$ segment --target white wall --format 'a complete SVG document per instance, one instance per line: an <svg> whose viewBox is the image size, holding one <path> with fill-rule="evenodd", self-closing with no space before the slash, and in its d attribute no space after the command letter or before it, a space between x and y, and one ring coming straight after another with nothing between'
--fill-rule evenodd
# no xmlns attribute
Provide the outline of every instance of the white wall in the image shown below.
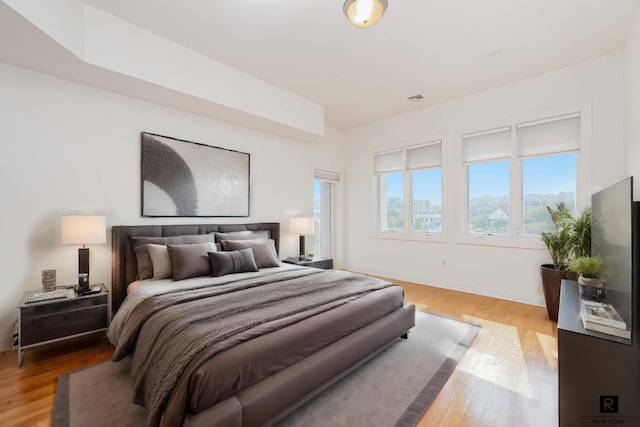
<svg viewBox="0 0 640 427"><path fill-rule="evenodd" d="M511 118L553 110L584 103L592 103L592 164L588 193L599 190L624 178L623 107L623 54L614 54L600 59L570 67L433 107L380 121L347 132L346 186L346 266L352 270L492 296L544 306L538 269L539 265L551 261L545 249L520 249L456 243L455 229L461 222L461 213L456 212L457 187L453 183L459 179L460 168L454 159L452 147L447 147L450 154L444 170L448 180L445 220L449 222L448 242L444 243L407 241L373 238L374 207L371 157L374 149L391 144L444 134L447 144L456 144L462 131Z"/></svg>
<svg viewBox="0 0 640 427"><path fill-rule="evenodd" d="M288 217L301 214L312 215L312 191L313 167L340 172L344 170L344 131L326 127L324 137L311 142L297 142L115 94L0 63L0 127L2 134L0 162L0 220L3 238L0 244L0 271L4 272L0 292L0 350L10 348L13 321L17 318L16 306L25 290L39 289L41 269L57 269L58 283L75 283L77 271L77 247L60 245L60 215L71 213L93 213L106 215L108 227L121 224L200 223L279 221L282 225L281 257L298 254L298 238L288 234ZM231 219L141 218L140 213L140 133L146 131L251 153L251 217ZM111 283L110 232L107 245L91 245L92 282L103 282L109 287ZM338 222L337 264L341 255L340 226ZM344 215L339 211L336 217L340 220Z"/></svg>
<svg viewBox="0 0 640 427"><path fill-rule="evenodd" d="M629 33L625 48L625 140L627 152L626 159L627 159L626 166L627 175L635 176L635 180L640 180L640 64L640 10L638 10ZM640 181L636 181L634 187L634 200L640 200Z"/></svg>

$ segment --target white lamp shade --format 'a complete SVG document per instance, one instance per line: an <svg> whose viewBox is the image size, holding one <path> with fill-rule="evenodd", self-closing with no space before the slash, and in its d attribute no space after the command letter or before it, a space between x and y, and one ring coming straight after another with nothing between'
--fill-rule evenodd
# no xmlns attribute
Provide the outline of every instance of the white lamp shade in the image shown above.
<svg viewBox="0 0 640 427"><path fill-rule="evenodd" d="M64 215L61 220L62 240L62 244L102 244L106 243L106 220L105 216L80 215Z"/></svg>
<svg viewBox="0 0 640 427"><path fill-rule="evenodd" d="M314 225L315 221L313 217L299 217L295 218L290 218L290 232L293 234L306 235L314 233Z"/></svg>

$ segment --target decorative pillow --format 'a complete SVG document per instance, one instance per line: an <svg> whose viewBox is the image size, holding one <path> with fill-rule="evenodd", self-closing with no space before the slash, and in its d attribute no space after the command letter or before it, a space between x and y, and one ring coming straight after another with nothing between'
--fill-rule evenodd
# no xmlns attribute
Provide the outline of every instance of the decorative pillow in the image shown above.
<svg viewBox="0 0 640 427"><path fill-rule="evenodd" d="M137 279L140 280L148 279L153 277L153 268L151 259L146 245L140 245L142 246L135 247L134 251L136 255L138 270Z"/></svg>
<svg viewBox="0 0 640 427"><path fill-rule="evenodd" d="M148 244L144 246L147 248L151 261L153 269L153 273L152 280L156 280L172 278L172 267L170 254L166 245Z"/></svg>
<svg viewBox="0 0 640 427"><path fill-rule="evenodd" d="M149 253L145 245L150 244L171 245L192 244L208 242L214 242L214 236L212 233L197 235L186 235L162 237L131 237L137 260L138 268L138 280L148 279L153 277L153 267Z"/></svg>
<svg viewBox="0 0 640 427"><path fill-rule="evenodd" d="M208 252L215 252L216 248L213 242L187 245L168 245L168 249L171 259L173 278L174 281L203 276L212 276L211 264L208 256Z"/></svg>
<svg viewBox="0 0 640 427"><path fill-rule="evenodd" d="M275 247L275 242L271 240L255 239L257 240L223 240L222 245L225 251L235 251L249 248L252 249L256 264L258 268L276 267L280 265Z"/></svg>
<svg viewBox="0 0 640 427"><path fill-rule="evenodd" d="M215 232L215 236L216 242L220 242L224 240L246 240L265 239L265 240L270 238L270 232L267 230L260 230L255 232L251 231L244 231L227 233L223 233Z"/></svg>
<svg viewBox="0 0 640 427"><path fill-rule="evenodd" d="M220 252L209 252L208 254L210 261L213 274L214 277L218 277L233 273L250 272L256 272L258 271L252 249L248 248L236 251Z"/></svg>

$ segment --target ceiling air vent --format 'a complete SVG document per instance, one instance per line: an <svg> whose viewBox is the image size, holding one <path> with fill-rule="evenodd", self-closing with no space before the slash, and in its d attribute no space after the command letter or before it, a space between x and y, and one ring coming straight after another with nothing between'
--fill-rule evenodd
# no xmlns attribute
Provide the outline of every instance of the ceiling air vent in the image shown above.
<svg viewBox="0 0 640 427"><path fill-rule="evenodd" d="M423 96L421 94L417 94L417 95L412 96L408 98L411 101L418 101L423 99Z"/></svg>

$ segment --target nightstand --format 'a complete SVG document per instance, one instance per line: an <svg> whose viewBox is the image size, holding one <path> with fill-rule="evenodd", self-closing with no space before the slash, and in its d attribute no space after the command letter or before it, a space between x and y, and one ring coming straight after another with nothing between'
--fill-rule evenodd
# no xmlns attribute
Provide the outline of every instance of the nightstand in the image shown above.
<svg viewBox="0 0 640 427"><path fill-rule="evenodd" d="M323 269L333 269L333 259L322 259L304 260L290 259L286 259L281 262L292 264L303 266L312 267Z"/></svg>
<svg viewBox="0 0 640 427"><path fill-rule="evenodd" d="M18 330L18 365L22 366L26 349L50 343L107 330L110 322L110 303L109 292L103 284L99 284L101 292L83 296L79 296L71 289L71 296L66 298L32 303L26 303L25 300L39 291L25 292L19 305Z"/></svg>

